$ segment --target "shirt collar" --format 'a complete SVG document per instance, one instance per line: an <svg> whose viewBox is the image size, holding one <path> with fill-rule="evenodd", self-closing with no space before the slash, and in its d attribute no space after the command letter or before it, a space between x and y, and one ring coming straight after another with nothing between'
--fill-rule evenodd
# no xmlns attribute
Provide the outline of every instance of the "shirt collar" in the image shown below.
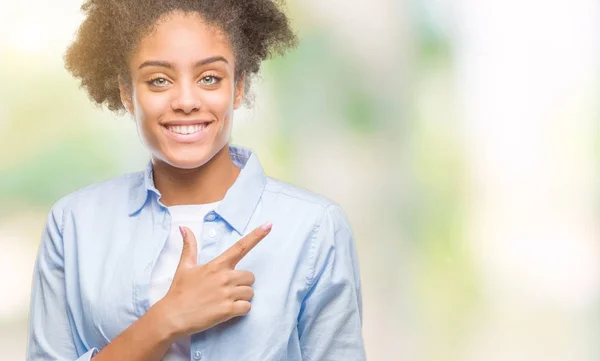
<svg viewBox="0 0 600 361"><path fill-rule="evenodd" d="M266 183L266 177L262 168L255 154L249 149L237 146L229 145L231 159L241 170L235 182L228 190L215 212L235 229L240 235L243 234L259 201ZM152 167L152 162L149 161L142 178L141 176L132 183L129 202L130 216L140 211L148 200L151 191L160 197L160 193L154 186Z"/></svg>

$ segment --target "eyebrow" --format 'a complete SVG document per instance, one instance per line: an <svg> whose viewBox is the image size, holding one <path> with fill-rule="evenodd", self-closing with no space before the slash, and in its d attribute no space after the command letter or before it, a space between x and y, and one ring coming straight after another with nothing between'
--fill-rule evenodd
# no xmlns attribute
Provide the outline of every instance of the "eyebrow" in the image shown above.
<svg viewBox="0 0 600 361"><path fill-rule="evenodd" d="M138 70L144 67L152 66L163 67L171 69L175 68L174 64L170 62L157 60L152 60L150 61L146 61L141 64L138 68ZM228 62L224 57L220 56L211 57L197 61L194 65L194 67L200 67L212 63L222 61L228 64Z"/></svg>

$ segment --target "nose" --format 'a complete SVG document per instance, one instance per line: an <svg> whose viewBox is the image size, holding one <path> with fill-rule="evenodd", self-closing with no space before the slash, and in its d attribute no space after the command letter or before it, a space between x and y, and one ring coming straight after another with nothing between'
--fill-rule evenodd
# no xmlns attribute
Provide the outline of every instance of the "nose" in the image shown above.
<svg viewBox="0 0 600 361"><path fill-rule="evenodd" d="M182 111L187 114L200 109L201 105L200 97L199 93L199 89L192 84L180 83L178 91L174 93L171 105L174 111Z"/></svg>

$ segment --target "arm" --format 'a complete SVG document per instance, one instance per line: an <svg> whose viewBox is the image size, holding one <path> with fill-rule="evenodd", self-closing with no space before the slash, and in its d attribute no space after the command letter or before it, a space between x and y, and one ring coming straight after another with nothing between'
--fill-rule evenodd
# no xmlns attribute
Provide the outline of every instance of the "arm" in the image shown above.
<svg viewBox="0 0 600 361"><path fill-rule="evenodd" d="M98 354L98 349L86 343L74 328L74 321L67 304L64 268L64 251L62 235L63 213L59 206L55 206L48 215L34 269L32 286L26 359L30 361L64 361L69 360L88 361L97 354L94 360L119 360L142 361L160 360L174 340L169 326L165 325L162 305L157 304Z"/></svg>
<svg viewBox="0 0 600 361"><path fill-rule="evenodd" d="M30 320L26 361L91 361L148 361L160 361L172 343L179 337L202 331L231 318L246 314L250 309L249 301L253 294L250 286L254 281L254 276L248 272L234 270L235 264L269 233L270 228L260 228L243 238L229 250L205 265L196 266L197 255L196 240L192 232L188 230L187 236L182 229L184 241L182 256L171 287L167 295L153 306L141 317L100 351L81 337L74 326L74 321L67 303L64 267L64 251L62 234L63 220L63 210L57 205L49 213L35 265L31 297Z"/></svg>
<svg viewBox="0 0 600 361"><path fill-rule="evenodd" d="M32 285L29 320L28 340L26 354L26 361L57 360L75 360L80 361L89 360L98 350L91 347L85 354L78 356L78 349L86 348L82 341L72 331L73 320L67 308L65 285L62 237L61 233L63 214L61 209L56 204L50 212L47 218L34 268Z"/></svg>
<svg viewBox="0 0 600 361"><path fill-rule="evenodd" d="M358 264L352 231L342 210L336 205L327 206L324 217L314 240L316 248L308 282L310 286L309 290L303 302L298 321L298 329L303 360L320 361L362 361L366 359L362 335L362 302Z"/></svg>
<svg viewBox="0 0 600 361"><path fill-rule="evenodd" d="M167 331L173 328L165 322L165 310L161 308L161 300L152 307L141 317L122 333L113 340L93 358L93 361L115 361L119 360L136 361L157 361L162 360L168 349L175 340L175 333Z"/></svg>

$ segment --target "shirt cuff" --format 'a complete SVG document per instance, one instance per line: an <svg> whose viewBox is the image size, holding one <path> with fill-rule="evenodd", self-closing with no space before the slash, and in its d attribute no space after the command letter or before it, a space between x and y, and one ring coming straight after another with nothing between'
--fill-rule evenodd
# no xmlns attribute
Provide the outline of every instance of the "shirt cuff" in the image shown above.
<svg viewBox="0 0 600 361"><path fill-rule="evenodd" d="M89 361L93 358L92 357L96 355L99 351L97 348L93 348L89 350L89 351L82 355L76 360L74 361Z"/></svg>

